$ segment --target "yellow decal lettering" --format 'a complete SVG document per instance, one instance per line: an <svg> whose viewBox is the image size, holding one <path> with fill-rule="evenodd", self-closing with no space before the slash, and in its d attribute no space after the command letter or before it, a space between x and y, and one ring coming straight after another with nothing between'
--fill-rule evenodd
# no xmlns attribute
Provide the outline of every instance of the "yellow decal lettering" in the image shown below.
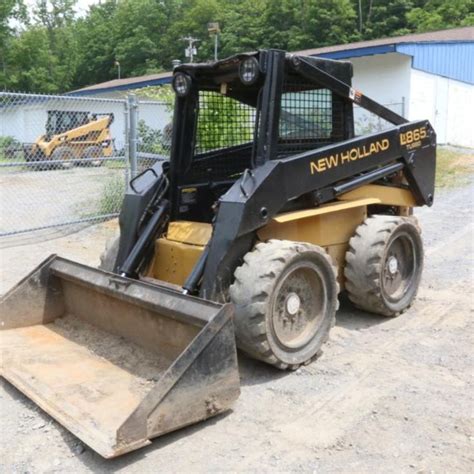
<svg viewBox="0 0 474 474"><path fill-rule="evenodd" d="M377 141L355 148L321 158L316 161L310 161L310 173L312 174L319 173L348 162L353 161L370 156L381 151L385 151L390 147L390 143L388 139L382 139L381 141ZM426 131L423 132L421 128L417 136L421 137ZM407 140L407 137L400 135L400 140ZM413 134L411 136L413 139Z"/></svg>
<svg viewBox="0 0 474 474"><path fill-rule="evenodd" d="M359 155L359 150L356 148L354 148L349 151L349 154L351 161L358 159Z"/></svg>
<svg viewBox="0 0 474 474"><path fill-rule="evenodd" d="M326 169L326 164L327 166L326 159L327 158L322 158L318 160L318 170L319 172L327 170Z"/></svg>
<svg viewBox="0 0 474 474"><path fill-rule="evenodd" d="M426 127L421 127L411 130L409 130L404 133L400 133L400 144L407 147L409 149L413 149L422 146L421 140L427 137L427 132Z"/></svg>
<svg viewBox="0 0 474 474"><path fill-rule="evenodd" d="M328 162L328 166L329 168L338 166L338 154L334 155L330 155Z"/></svg>
<svg viewBox="0 0 474 474"><path fill-rule="evenodd" d="M343 163L350 160L349 156L349 152L343 153L345 152L341 152L340 155L341 159L341 163Z"/></svg>
<svg viewBox="0 0 474 474"><path fill-rule="evenodd" d="M313 161L311 161L310 164L310 170L312 175L318 172L319 172L319 170L317 164Z"/></svg>

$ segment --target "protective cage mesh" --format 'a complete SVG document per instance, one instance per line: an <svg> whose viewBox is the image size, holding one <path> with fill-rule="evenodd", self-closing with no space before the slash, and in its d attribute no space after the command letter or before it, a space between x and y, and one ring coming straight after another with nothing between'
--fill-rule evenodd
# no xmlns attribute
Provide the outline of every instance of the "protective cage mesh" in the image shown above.
<svg viewBox="0 0 474 474"><path fill-rule="evenodd" d="M256 110L252 107L242 103L230 97L211 91L199 91L199 107L196 142L195 155L207 152L221 149L252 142L254 134Z"/></svg>
<svg viewBox="0 0 474 474"><path fill-rule="evenodd" d="M313 84L297 82L287 82L284 87L284 91L281 101L281 111L279 125L278 155L281 157L322 146L327 143L343 139L343 118L341 101L334 100L331 90L318 88Z"/></svg>

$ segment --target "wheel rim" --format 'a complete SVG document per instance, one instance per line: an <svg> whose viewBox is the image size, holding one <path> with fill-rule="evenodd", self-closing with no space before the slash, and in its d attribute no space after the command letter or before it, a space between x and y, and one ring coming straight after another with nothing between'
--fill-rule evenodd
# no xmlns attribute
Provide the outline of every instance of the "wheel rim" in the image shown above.
<svg viewBox="0 0 474 474"><path fill-rule="evenodd" d="M417 261L416 246L411 236L407 232L399 235L391 241L387 248L382 269L382 285L385 295L389 301L394 302L399 301L409 290L413 283L417 273Z"/></svg>
<svg viewBox="0 0 474 474"><path fill-rule="evenodd" d="M272 330L279 345L286 349L295 350L300 349L313 339L325 318L327 297L324 282L318 268L314 265L307 263L290 267L280 280L275 289L271 307L272 315L271 322Z"/></svg>

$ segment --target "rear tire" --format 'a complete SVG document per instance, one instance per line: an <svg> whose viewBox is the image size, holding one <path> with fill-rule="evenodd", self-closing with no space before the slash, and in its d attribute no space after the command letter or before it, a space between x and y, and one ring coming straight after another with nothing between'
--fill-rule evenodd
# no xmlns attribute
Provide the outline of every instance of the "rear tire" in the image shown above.
<svg viewBox="0 0 474 474"><path fill-rule="evenodd" d="M250 252L245 255L243 265L236 269L234 282L230 288L230 296L236 307L235 328L238 347L250 356L282 369L294 370L302 364L307 364L319 354L322 345L328 338L329 332L335 321L335 314L338 307L337 294L339 289L336 278L336 272L327 253L321 248L311 244L288 241L271 240L265 243L260 243Z"/></svg>
<svg viewBox="0 0 474 474"><path fill-rule="evenodd" d="M357 229L355 235L351 238L346 256L346 264L344 272L346 281L345 286L349 299L360 309L385 316L396 316L406 310L412 303L416 296L421 278L423 263L423 247L419 229L414 218L407 218L392 216L375 215L365 220Z"/></svg>
<svg viewBox="0 0 474 474"><path fill-rule="evenodd" d="M98 167L102 166L103 162L102 157L103 159L103 151L101 147L99 146L88 146L84 151L82 155L82 158L87 159L93 161L90 161L86 162L86 165L91 166Z"/></svg>

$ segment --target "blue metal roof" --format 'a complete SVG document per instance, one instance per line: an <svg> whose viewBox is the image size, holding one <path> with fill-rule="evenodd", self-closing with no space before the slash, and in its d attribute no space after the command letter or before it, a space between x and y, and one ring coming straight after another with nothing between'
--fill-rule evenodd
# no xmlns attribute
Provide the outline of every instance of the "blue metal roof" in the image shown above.
<svg viewBox="0 0 474 474"><path fill-rule="evenodd" d="M413 57L412 67L423 71L457 80L471 84L474 84L474 42L470 41L465 42L413 43L402 44L396 45L396 51L400 53L409 55Z"/></svg>
<svg viewBox="0 0 474 474"><path fill-rule="evenodd" d="M347 59L365 56L395 52L408 55L413 57L412 67L426 72L439 75L471 84L474 84L474 41L445 41L443 42L422 42L391 44L382 45L343 50L319 54L317 56L332 59Z"/></svg>
<svg viewBox="0 0 474 474"><path fill-rule="evenodd" d="M397 51L396 50L396 44L389 44L387 45L372 46L366 47L356 48L323 53L315 55L319 57L338 60L358 57L367 56L378 54L383 54Z"/></svg>

